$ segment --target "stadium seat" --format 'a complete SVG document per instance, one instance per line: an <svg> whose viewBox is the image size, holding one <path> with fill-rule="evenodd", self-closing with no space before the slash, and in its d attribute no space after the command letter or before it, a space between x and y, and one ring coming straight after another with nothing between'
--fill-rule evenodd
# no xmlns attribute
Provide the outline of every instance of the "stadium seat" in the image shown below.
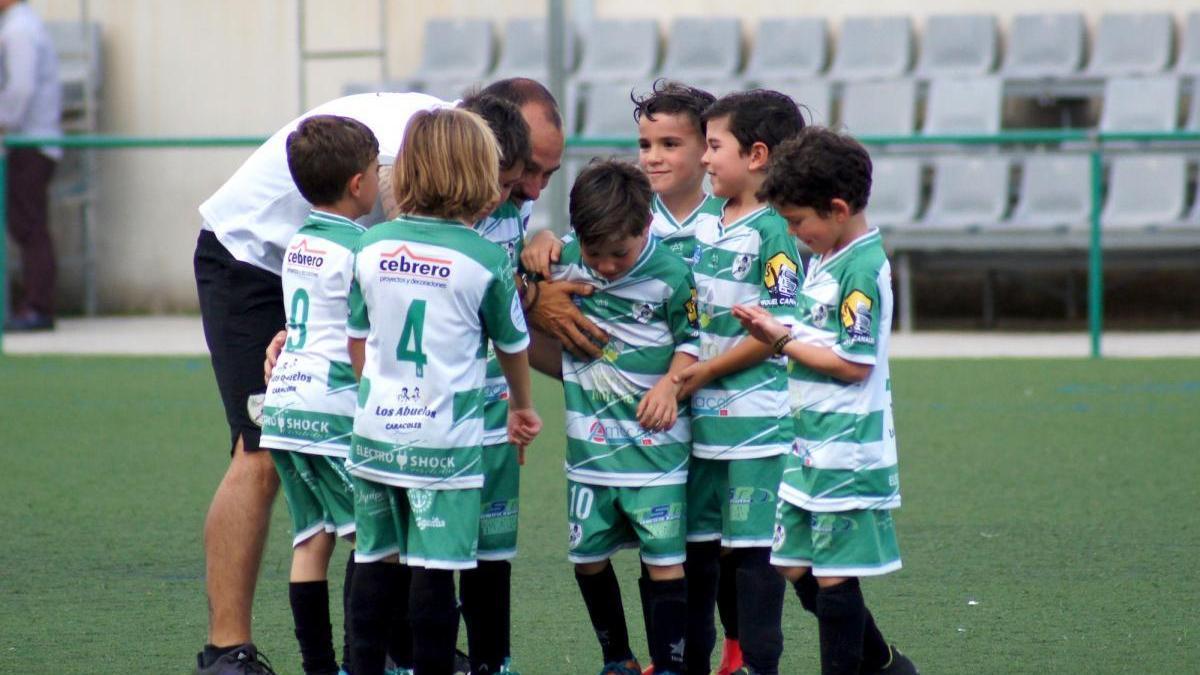
<svg viewBox="0 0 1200 675"><path fill-rule="evenodd" d="M604 19L593 21L588 28L583 44L582 57L575 79L582 82L590 82L620 80L642 81L651 78L657 67L659 52L659 35L656 22L651 19L619 20Z"/></svg>
<svg viewBox="0 0 1200 675"><path fill-rule="evenodd" d="M1185 155L1158 153L1154 154L1132 154L1116 156L1112 161L1108 185L1108 194L1101 217L1103 228L1138 228L1175 223L1180 219L1183 213L1186 195L1187 166Z"/></svg>
<svg viewBox="0 0 1200 675"><path fill-rule="evenodd" d="M1162 12L1158 13L1116 13L1103 15L1099 22L1091 60L1086 70L1088 74L1108 77L1134 75L1147 75L1163 72L1170 64L1174 39L1174 29L1171 14Z"/></svg>
<svg viewBox="0 0 1200 675"><path fill-rule="evenodd" d="M1091 210L1091 195L1090 156L1083 154L1068 154L1055 152L1029 156L1023 160L1018 203L1012 215L1004 224L1022 228L1046 228L1086 226L1089 222Z"/></svg>
<svg viewBox="0 0 1200 675"><path fill-rule="evenodd" d="M940 158L936 161L929 207L921 223L926 228L961 228L983 226L989 227L1001 222L1007 210L1009 200L1010 168L1009 159L995 156L949 156Z"/></svg>
<svg viewBox="0 0 1200 675"><path fill-rule="evenodd" d="M1000 131L1002 96L1002 81L994 76L965 79L935 79L930 82L923 133L930 135L953 134L994 134Z"/></svg>
<svg viewBox="0 0 1200 675"><path fill-rule="evenodd" d="M778 91L789 96L799 105L804 113L806 124L828 126L832 125L832 86L829 81L820 79L810 80L764 80L754 84L759 87Z"/></svg>
<svg viewBox="0 0 1200 675"><path fill-rule="evenodd" d="M1175 68L1176 72L1182 75L1200 75L1200 11L1193 11L1186 16L1179 48L1179 54Z"/></svg>
<svg viewBox="0 0 1200 675"><path fill-rule="evenodd" d="M496 48L491 22L485 19L466 19L434 18L428 20L425 27L420 63L416 71L407 79L413 87L432 93L434 88L443 91L464 88L483 79L491 69Z"/></svg>
<svg viewBox="0 0 1200 675"><path fill-rule="evenodd" d="M739 19L735 17L680 17L671 22L663 65L661 71L663 76L700 87L720 81L730 81L741 67L742 39Z"/></svg>
<svg viewBox="0 0 1200 675"><path fill-rule="evenodd" d="M545 84L549 82L547 32L547 20L542 17L521 17L509 19L505 22L503 30L503 43L497 65L490 78L494 80L513 77L526 77L534 79ZM565 60L564 69L569 74L574 67L576 43L574 31L569 28L565 40Z"/></svg>
<svg viewBox="0 0 1200 675"><path fill-rule="evenodd" d="M1122 77L1110 79L1106 83L1100 123L1100 131L1144 131L1159 132L1176 130L1180 97L1180 80L1172 75L1152 77Z"/></svg>
<svg viewBox="0 0 1200 675"><path fill-rule="evenodd" d="M828 53L828 38L825 20L817 17L766 17L759 22L752 49L745 69L744 78L750 86L759 86L768 81L777 82L818 77L827 65Z"/></svg>
<svg viewBox="0 0 1200 675"><path fill-rule="evenodd" d="M860 80L901 77L910 70L912 58L912 45L911 22L909 16L858 16L846 18L842 23L840 35L829 76L841 80Z"/></svg>
<svg viewBox="0 0 1200 675"><path fill-rule="evenodd" d="M584 95L580 133L584 137L633 137L638 134L633 117L633 105L631 99L631 86L625 83L604 82L591 84ZM639 95L649 87L632 87Z"/></svg>
<svg viewBox="0 0 1200 675"><path fill-rule="evenodd" d="M843 88L841 106L841 123L849 133L857 135L911 135L915 128L916 83L911 78L885 81L847 83Z"/></svg>
<svg viewBox="0 0 1200 675"><path fill-rule="evenodd" d="M1080 68L1083 61L1085 37L1085 24L1081 12L1045 14L1023 14L1015 16L1012 21L1001 70L1007 78L1053 78L1074 75Z"/></svg>
<svg viewBox="0 0 1200 675"><path fill-rule="evenodd" d="M866 212L868 221L872 226L885 228L909 226L917 220L920 204L921 182L921 161L912 157L872 157L873 172L871 191Z"/></svg>
<svg viewBox="0 0 1200 675"><path fill-rule="evenodd" d="M993 15L933 15L926 20L916 73L923 77L981 76L991 72L995 66L997 45L996 19Z"/></svg>

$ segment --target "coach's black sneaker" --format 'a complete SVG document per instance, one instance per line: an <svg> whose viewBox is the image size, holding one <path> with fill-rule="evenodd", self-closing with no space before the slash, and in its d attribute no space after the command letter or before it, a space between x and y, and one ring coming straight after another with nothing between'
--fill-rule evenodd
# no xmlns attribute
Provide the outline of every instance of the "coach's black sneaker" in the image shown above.
<svg viewBox="0 0 1200 675"><path fill-rule="evenodd" d="M919 675L919 671L913 662L893 645L890 645L891 657L888 663L882 668L874 672L872 675Z"/></svg>
<svg viewBox="0 0 1200 675"><path fill-rule="evenodd" d="M206 665L203 652L197 654L197 664L196 675L276 675L265 655L261 654L252 643L245 643L222 655Z"/></svg>
<svg viewBox="0 0 1200 675"><path fill-rule="evenodd" d="M468 656L461 651L456 649L454 660L454 675L472 675L471 666Z"/></svg>

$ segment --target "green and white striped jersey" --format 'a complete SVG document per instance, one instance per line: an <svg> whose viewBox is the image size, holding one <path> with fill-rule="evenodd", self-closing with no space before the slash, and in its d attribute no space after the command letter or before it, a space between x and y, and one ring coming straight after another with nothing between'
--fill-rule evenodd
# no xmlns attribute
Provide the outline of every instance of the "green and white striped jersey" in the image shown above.
<svg viewBox="0 0 1200 675"><path fill-rule="evenodd" d="M608 281L583 264L577 240L564 245L558 264L552 267L552 279L584 282L596 288L592 295L575 297L583 313L611 336L600 359L580 360L564 349L562 363L567 422L567 478L587 484L632 487L686 483L691 436L687 405L681 405L678 421L671 429L654 433L645 431L637 421L636 409L645 394L667 373L675 353L699 354L695 284L688 265L654 238L650 237L630 272L615 281Z"/></svg>
<svg viewBox="0 0 1200 675"><path fill-rule="evenodd" d="M363 235L357 248L347 333L350 337L366 339L366 353L348 467L352 475L393 486L443 489L482 487L480 452L483 430L486 339L492 339L499 350L511 354L526 349L529 340L508 257L502 248L484 239L473 229L451 221L410 215L376 226Z"/></svg>
<svg viewBox="0 0 1200 675"><path fill-rule="evenodd" d="M651 205L652 218L651 225L651 232L660 239L661 243L687 262L694 265L696 258L695 222L701 214L720 217L725 200L708 194L694 210L682 221L677 221L656 193L653 197Z"/></svg>
<svg viewBox="0 0 1200 675"><path fill-rule="evenodd" d="M872 230L830 256L814 256L798 300L798 323L792 334L804 342L832 349L838 356L849 361L873 366L870 376L862 383L848 383L791 363L790 390L796 436L780 488L780 497L807 510L824 512L869 509L890 509L900 506L896 443L887 353L893 312L890 266L878 230Z"/></svg>
<svg viewBox="0 0 1200 675"><path fill-rule="evenodd" d="M750 339L730 310L737 304L759 304L787 325L794 323L796 296L803 273L794 239L788 233L786 221L769 207L764 207L725 226L720 216L700 215L695 222L699 261L693 268L699 293L699 318L702 360L710 360L732 348L743 339ZM714 380L695 392L692 401L693 456L708 459L731 460L774 456L786 453L793 439L789 414L785 357L773 357L743 370Z"/></svg>
<svg viewBox="0 0 1200 675"><path fill-rule="evenodd" d="M347 353L346 322L348 311L348 292L353 272L354 248L365 228L344 217L315 210L307 217L304 225L290 241L283 254L282 287L284 293L288 338L268 384L263 410L262 447L346 458L350 444L357 386Z"/></svg>
<svg viewBox="0 0 1200 675"><path fill-rule="evenodd" d="M507 441L508 386L494 352L493 343L489 340L487 344L487 374L485 382L484 437L483 446L499 444ZM507 200L493 212L475 225L475 230L486 239L500 246L507 252L511 266L515 269L519 266L519 258L524 245L525 219L519 208Z"/></svg>

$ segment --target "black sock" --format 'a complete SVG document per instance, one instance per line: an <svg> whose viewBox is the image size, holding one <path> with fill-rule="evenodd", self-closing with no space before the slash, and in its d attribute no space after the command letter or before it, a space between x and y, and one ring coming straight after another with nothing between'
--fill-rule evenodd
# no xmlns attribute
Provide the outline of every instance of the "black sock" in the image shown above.
<svg viewBox="0 0 1200 675"><path fill-rule="evenodd" d="M641 575L638 580L639 595L641 602L642 615L644 624L645 634L649 645L654 645L652 611L652 599L650 595L650 586L651 582L647 565L642 561L640 566L641 568Z"/></svg>
<svg viewBox="0 0 1200 675"><path fill-rule="evenodd" d="M688 608L687 603L687 579L655 581L646 578L646 595L650 601L653 630L648 637L649 650L656 672L684 673Z"/></svg>
<svg viewBox="0 0 1200 675"><path fill-rule="evenodd" d="M390 619L391 623L387 646L387 654L398 667L411 669L413 665L413 636L409 612L409 595L412 578L412 568L406 565L394 565L392 584L396 587L396 596Z"/></svg>
<svg viewBox="0 0 1200 675"><path fill-rule="evenodd" d="M736 575L738 592L736 597L740 625L745 628L740 642L745 662L755 672L764 675L777 675L783 648L782 621L782 610L787 583L770 563L770 549L765 547L742 549Z"/></svg>
<svg viewBox="0 0 1200 675"><path fill-rule="evenodd" d="M462 571L460 575L460 589L461 609L467 632L468 653L473 673L496 673L509 655L511 600L511 564L507 561L481 561L475 569Z"/></svg>
<svg viewBox="0 0 1200 675"><path fill-rule="evenodd" d="M303 669L306 674L332 674L337 672L338 668L332 642L332 632L330 620L328 585L327 581L294 582L289 583L289 599L295 626L295 633L300 648Z"/></svg>
<svg viewBox="0 0 1200 675"><path fill-rule="evenodd" d="M819 631L822 675L854 675L860 672L863 656L863 646L866 609L857 578L852 578L835 586L819 589L816 602Z"/></svg>
<svg viewBox="0 0 1200 675"><path fill-rule="evenodd" d="M209 666L218 659L226 654L235 651L243 645L235 645L219 647L211 644L205 644L203 649L202 658L205 667Z"/></svg>
<svg viewBox="0 0 1200 675"><path fill-rule="evenodd" d="M599 574L587 576L576 573L576 579L582 595L603 654L604 663L624 661L633 658L628 636L619 584L610 562Z"/></svg>
<svg viewBox="0 0 1200 675"><path fill-rule="evenodd" d="M866 672L874 672L887 666L892 656L890 647L879 630L869 609L864 609L865 614L862 669Z"/></svg>
<svg viewBox="0 0 1200 675"><path fill-rule="evenodd" d="M424 675L451 675L453 671L459 621L459 613L455 596L453 571L413 567L409 603L409 614L412 627L413 645L413 665L415 672Z"/></svg>
<svg viewBox="0 0 1200 675"><path fill-rule="evenodd" d="M717 540L704 542L688 542L687 547L687 558L684 565L688 594L688 624L685 655L688 673L708 673L712 654L716 640L716 632L714 616L719 578L719 566L720 544Z"/></svg>
<svg viewBox="0 0 1200 675"><path fill-rule="evenodd" d="M391 619L400 590L394 586L396 564L382 562L356 563L352 584L350 605L351 613L351 657L355 675L379 675L383 672Z"/></svg>
<svg viewBox="0 0 1200 675"><path fill-rule="evenodd" d="M353 549L347 559L344 575L343 590L343 640L342 663L343 669L348 673L353 672L351 665L351 655L350 598L354 572L356 564Z"/></svg>
<svg viewBox="0 0 1200 675"><path fill-rule="evenodd" d="M717 607L725 638L738 640L739 631L737 599L736 571L740 557L732 553L720 556L720 572L717 599Z"/></svg>
<svg viewBox="0 0 1200 675"><path fill-rule="evenodd" d="M810 571L793 584L793 588L800 601L803 608L810 613L816 614L816 600L819 587L814 577Z"/></svg>

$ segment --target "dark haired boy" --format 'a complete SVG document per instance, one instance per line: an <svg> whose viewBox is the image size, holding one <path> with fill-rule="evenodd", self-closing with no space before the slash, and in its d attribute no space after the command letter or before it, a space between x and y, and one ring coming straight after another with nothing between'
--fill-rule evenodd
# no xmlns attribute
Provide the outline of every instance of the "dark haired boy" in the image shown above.
<svg viewBox="0 0 1200 675"><path fill-rule="evenodd" d="M378 142L368 127L352 118L320 114L303 120L286 140L288 167L300 193L314 208L285 251L282 278L287 320L287 342L269 380L263 411L261 446L271 449L292 518L294 535L289 595L305 673L337 673L329 615L327 570L337 534L351 539L355 530L353 492L344 464L352 434L357 386L347 350L346 323L349 309L348 296L353 269L353 249L364 228L353 221L371 212L378 193ZM347 563L347 587L353 573L353 556Z"/></svg>
<svg viewBox="0 0 1200 675"><path fill-rule="evenodd" d="M593 162L580 173L570 193L569 213L576 238L563 247L561 261L552 268L552 278L589 284L595 292L578 299L582 313L611 335L601 359L583 360L564 350L560 361L566 403L569 558L576 566L576 578L603 653L602 675L640 675L629 643L619 585L609 559L621 548L638 547L648 576L644 596L648 617L650 655L658 675L682 673L687 619L687 594L683 568L686 549L686 487L690 450L690 428L686 405L678 404L679 387L671 377L695 362L698 349L694 279L686 263L649 234L651 187L645 175L633 165L614 161Z"/></svg>
<svg viewBox="0 0 1200 675"><path fill-rule="evenodd" d="M715 195L727 199L721 215L697 219L698 263L693 267L699 294L701 360L678 377L692 403L693 455L689 476L687 569L691 615L688 638L688 672L707 672L716 637L713 616L721 567L734 572L740 644L748 672L776 675L782 648L782 607L785 583L770 564L776 495L785 457L793 437L788 402L786 360L772 355L770 348L746 336L730 311L737 304L755 304L787 324L791 322L802 272L795 243L780 215L757 198L773 148L803 128L802 115L792 99L773 91L758 90L725 96L705 111L707 150L703 158ZM724 547L728 564L718 564Z"/></svg>
<svg viewBox="0 0 1200 675"><path fill-rule="evenodd" d="M734 313L755 338L793 360L791 379L795 437L780 486L772 562L793 585L803 607L818 618L822 674L917 673L914 663L885 641L863 599L858 577L884 575L902 566L890 510L900 507L897 455L887 354L893 310L890 267L878 230L868 227L864 211L870 194L872 166L867 151L854 139L818 126L777 148L758 196L772 203L788 222L790 230L815 252L799 296L797 325L790 330L757 307L734 307Z"/></svg>

